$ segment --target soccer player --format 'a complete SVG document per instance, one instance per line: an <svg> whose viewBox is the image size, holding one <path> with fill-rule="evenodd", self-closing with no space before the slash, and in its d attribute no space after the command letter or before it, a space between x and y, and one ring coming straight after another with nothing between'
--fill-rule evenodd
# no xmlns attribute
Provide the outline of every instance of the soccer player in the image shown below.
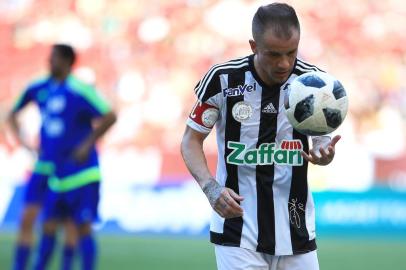
<svg viewBox="0 0 406 270"><path fill-rule="evenodd" d="M56 86L55 82L59 79L66 68L64 63L51 58L50 65L50 74L44 78L36 81L29 85L20 97L14 106L10 114L9 120L11 128L19 143L30 151L35 153L38 157L25 190L25 200L20 223L17 247L15 253L13 269L18 270L26 269L29 260L31 248L33 244L33 228L38 215L44 202L48 188L47 182L49 177L53 173L54 165L51 158L52 148L49 144L50 135L49 130L50 126L46 119L47 101L51 93ZM21 127L18 118L19 112L31 102L37 105L43 118L40 131L38 150L29 144L21 132ZM65 225L65 244L63 254L63 264L67 266L71 265L77 236L74 227L68 221ZM61 55L71 65L74 61L74 56L69 47L62 45L54 45L54 51Z"/></svg>
<svg viewBox="0 0 406 270"><path fill-rule="evenodd" d="M95 146L96 141L111 127L116 120L115 114L107 103L97 92L94 88L78 80L70 74L75 55L73 48L67 45L54 45L51 56L51 66L58 66L57 75L49 78L48 84L52 86L44 105L44 131L48 137L47 143L52 151L50 158L54 165L53 173L48 182L49 190L44 206L44 219L42 236L39 246L38 256L34 266L36 270L45 269L54 249L55 237L58 227L58 223L62 221L70 221L74 223L79 236L78 245L81 256L83 270L90 270L95 268L96 254L96 245L92 235L92 222L98 217L97 210L99 198L100 172L98 162L98 156Z"/></svg>
<svg viewBox="0 0 406 270"><path fill-rule="evenodd" d="M214 210L210 228L210 241L215 244L217 267L222 270L228 269L319 270L315 238L315 212L312 197L308 187L307 174L308 161L320 165L327 165L332 161L339 136L318 138L321 142L326 143L324 148L316 145L310 150L307 136L301 134L294 130L288 120L283 108L284 97L288 84L296 77L306 72L320 69L297 58L300 35L300 26L295 10L287 4L275 3L259 8L253 17L252 26L253 39L249 41L253 54L213 66L198 83L195 88L197 102L188 119L181 146L181 150L185 163L207 197ZM208 168L203 149L203 142L215 124L218 147L218 157L216 178L212 176Z"/></svg>

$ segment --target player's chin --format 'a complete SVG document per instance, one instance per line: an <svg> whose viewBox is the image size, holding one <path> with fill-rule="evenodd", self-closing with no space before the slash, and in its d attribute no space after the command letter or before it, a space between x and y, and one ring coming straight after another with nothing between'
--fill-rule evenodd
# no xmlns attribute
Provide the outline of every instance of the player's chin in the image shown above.
<svg viewBox="0 0 406 270"><path fill-rule="evenodd" d="M289 72L285 72L279 73L281 72L275 72L272 77L273 77L275 82L282 83L286 81L289 77L290 73Z"/></svg>

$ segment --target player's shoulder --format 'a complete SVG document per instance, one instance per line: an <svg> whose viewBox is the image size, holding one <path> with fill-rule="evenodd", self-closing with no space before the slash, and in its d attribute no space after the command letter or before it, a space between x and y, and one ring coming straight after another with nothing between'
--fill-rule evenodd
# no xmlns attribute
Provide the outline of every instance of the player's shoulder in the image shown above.
<svg viewBox="0 0 406 270"><path fill-rule="evenodd" d="M220 81L219 79L221 75L225 74L229 75L238 72L245 72L249 66L250 56L246 56L233 59L213 65L210 68L198 83L194 89L197 96L199 100L206 100L210 97L222 91L221 90Z"/></svg>
<svg viewBox="0 0 406 270"><path fill-rule="evenodd" d="M40 89L46 86L48 83L50 79L50 76L42 76L34 79L28 84L27 89L30 90L35 90Z"/></svg>
<svg viewBox="0 0 406 270"><path fill-rule="evenodd" d="M103 97L102 93L97 90L93 85L83 81L72 75L70 75L67 80L68 86L68 91L74 93L74 96L80 100L85 101L97 108L104 113L109 111L110 107L108 104L107 100Z"/></svg>
<svg viewBox="0 0 406 270"><path fill-rule="evenodd" d="M237 72L244 68L249 66L249 56L245 56L243 57L235 58L230 60L213 65L210 69L208 73L218 73L216 74L230 73Z"/></svg>
<svg viewBox="0 0 406 270"><path fill-rule="evenodd" d="M294 68L293 73L299 76L305 73L315 71L319 71L324 72L322 69L315 65L303 60L299 58L297 58L296 61Z"/></svg>
<svg viewBox="0 0 406 270"><path fill-rule="evenodd" d="M72 75L69 75L67 79L67 83L68 89L69 90L77 94L82 95L88 95L95 91L94 87L92 85L85 82Z"/></svg>
<svg viewBox="0 0 406 270"><path fill-rule="evenodd" d="M69 75L67 79L67 83L72 89L73 90L80 90L93 89L93 87L92 85L87 83L73 75Z"/></svg>

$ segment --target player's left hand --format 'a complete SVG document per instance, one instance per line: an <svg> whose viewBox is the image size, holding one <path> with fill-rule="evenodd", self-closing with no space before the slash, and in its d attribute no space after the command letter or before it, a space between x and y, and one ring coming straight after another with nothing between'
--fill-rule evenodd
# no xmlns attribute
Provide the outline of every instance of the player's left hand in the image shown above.
<svg viewBox="0 0 406 270"><path fill-rule="evenodd" d="M81 163L85 162L88 158L89 157L90 149L91 148L89 144L85 143L80 145L74 150L73 154L73 158L80 163Z"/></svg>
<svg viewBox="0 0 406 270"><path fill-rule="evenodd" d="M333 160L335 153L335 146L337 142L341 139L341 135L335 135L337 136L333 137L325 149L322 147L319 148L320 155L316 154L316 151L313 149L309 150L309 154L308 154L303 151L301 153L304 159L314 164L319 165L327 165Z"/></svg>

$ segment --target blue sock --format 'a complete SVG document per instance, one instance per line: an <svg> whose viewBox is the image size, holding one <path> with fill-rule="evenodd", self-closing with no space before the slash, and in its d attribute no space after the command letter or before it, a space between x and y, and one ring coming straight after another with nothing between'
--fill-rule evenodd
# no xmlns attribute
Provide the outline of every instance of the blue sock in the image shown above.
<svg viewBox="0 0 406 270"><path fill-rule="evenodd" d="M63 255L62 268L60 269L65 270L70 270L72 269L72 265L74 256L74 251L75 247L67 245L65 245L63 251Z"/></svg>
<svg viewBox="0 0 406 270"><path fill-rule="evenodd" d="M92 236L92 235L88 234L90 235L82 236L80 239L80 248L82 259L82 270L93 270L95 269L96 255L96 245L95 241Z"/></svg>
<svg viewBox="0 0 406 270"><path fill-rule="evenodd" d="M30 248L31 247L19 244L18 244L16 248L14 260L14 265L13 270L25 270L29 259L30 252Z"/></svg>
<svg viewBox="0 0 406 270"><path fill-rule="evenodd" d="M49 235L43 234L41 240L38 253L38 257L34 268L36 270L42 270L46 269L46 266L50 259L55 245L55 236L53 235Z"/></svg>

